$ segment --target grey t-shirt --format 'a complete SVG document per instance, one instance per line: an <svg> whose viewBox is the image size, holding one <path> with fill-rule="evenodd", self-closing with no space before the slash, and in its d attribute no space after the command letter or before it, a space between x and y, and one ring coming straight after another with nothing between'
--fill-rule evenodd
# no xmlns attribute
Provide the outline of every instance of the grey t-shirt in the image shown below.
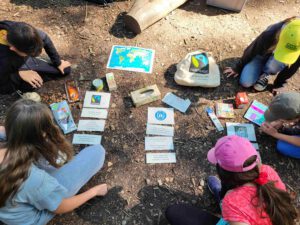
<svg viewBox="0 0 300 225"><path fill-rule="evenodd" d="M34 165L32 165L28 177L22 185L16 194L12 199L8 199L5 206L0 209L0 221L6 224L13 225L43 225L53 218L54 214L50 211L55 211L65 197L67 193L67 191L65 187L59 184L57 180L46 172L40 169Z"/></svg>

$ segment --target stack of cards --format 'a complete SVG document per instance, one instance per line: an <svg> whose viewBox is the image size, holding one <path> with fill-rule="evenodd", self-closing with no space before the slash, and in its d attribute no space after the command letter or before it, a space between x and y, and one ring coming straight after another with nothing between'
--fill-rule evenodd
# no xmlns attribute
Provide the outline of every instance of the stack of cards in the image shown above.
<svg viewBox="0 0 300 225"><path fill-rule="evenodd" d="M168 108L148 107L148 120L147 125L146 132L145 143L145 151L169 151L162 153L146 153L146 163L176 163L176 156L175 152L168 152L170 151L174 151L174 145L173 141L174 131L174 108Z"/></svg>
<svg viewBox="0 0 300 225"><path fill-rule="evenodd" d="M79 120L78 127L77 131L98 132L103 132L105 127L105 119L107 119L108 114L108 110L111 96L110 93L96 92L87 91L84 100L83 109L81 115L82 118L88 118ZM83 144L90 145L101 144L102 135L81 134L75 134L73 138L73 144Z"/></svg>

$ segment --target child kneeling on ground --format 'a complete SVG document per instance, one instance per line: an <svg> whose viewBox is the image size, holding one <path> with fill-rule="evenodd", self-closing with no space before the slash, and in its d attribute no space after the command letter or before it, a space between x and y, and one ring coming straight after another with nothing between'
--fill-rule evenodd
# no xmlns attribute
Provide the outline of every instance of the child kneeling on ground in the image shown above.
<svg viewBox="0 0 300 225"><path fill-rule="evenodd" d="M222 220L195 207L182 204L170 206L167 210L166 214L167 218L172 225L214 225L218 224L241 225L296 225L297 212L285 187L275 170L269 166L260 163L260 158L256 150L253 146L247 139L236 136L227 136L218 140L214 148L208 152L208 160L216 166L220 180L214 176L208 177L208 186L219 202L222 199L221 209L222 207Z"/></svg>
<svg viewBox="0 0 300 225"><path fill-rule="evenodd" d="M95 196L104 196L107 192L107 184L98 185L80 194L76 195L80 188L84 185L100 170L103 165L105 157L105 151L102 146L98 145L88 147L82 150L73 158L73 151L72 146L65 138L54 121L50 110L46 105L28 100L18 100L8 110L5 120L5 126L0 128L0 138L5 141L0 144L0 221L6 224L13 225L27 224L30 225L43 225L50 221L55 215L69 212L80 206ZM61 161L67 162L63 166Z"/></svg>
<svg viewBox="0 0 300 225"><path fill-rule="evenodd" d="M265 113L266 122L261 126L261 130L265 133L277 139L278 139L277 146L277 150L281 153L287 156L295 158L300 159L300 93L294 92L286 92L275 97L270 104L268 109Z"/></svg>
<svg viewBox="0 0 300 225"><path fill-rule="evenodd" d="M40 30L36 29L27 23L10 21L0 21L0 94L9 94L19 90L25 92L32 91L33 89L41 87L43 83L67 75L71 72L70 63L61 59L51 40L47 34ZM43 48L44 48L52 63L49 63L36 57L40 55Z"/></svg>

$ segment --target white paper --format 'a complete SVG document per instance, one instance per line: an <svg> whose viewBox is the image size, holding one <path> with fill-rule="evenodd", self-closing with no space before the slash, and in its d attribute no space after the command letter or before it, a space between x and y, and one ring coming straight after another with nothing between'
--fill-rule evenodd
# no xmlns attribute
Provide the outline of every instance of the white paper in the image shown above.
<svg viewBox="0 0 300 225"><path fill-rule="evenodd" d="M155 137L145 137L145 150L174 150L173 138L171 137L163 137L157 136Z"/></svg>
<svg viewBox="0 0 300 225"><path fill-rule="evenodd" d="M180 111L184 114L189 107L191 103L192 102L188 99L185 99L185 100L177 96L172 93L168 92L162 100L163 102Z"/></svg>
<svg viewBox="0 0 300 225"><path fill-rule="evenodd" d="M98 92L87 91L85 95L84 102L84 103L83 107L92 108L109 108L110 99L111 95L110 93Z"/></svg>
<svg viewBox="0 0 300 225"><path fill-rule="evenodd" d="M74 144L78 144L93 145L97 145L101 144L102 135L101 137L101 135L97 135L81 134L74 134L72 143Z"/></svg>
<svg viewBox="0 0 300 225"><path fill-rule="evenodd" d="M146 156L146 163L150 164L159 163L176 163L176 154L174 153L147 153Z"/></svg>
<svg viewBox="0 0 300 225"><path fill-rule="evenodd" d="M165 136L169 136L173 137L174 135L174 127L170 126L156 125L151 124L147 124L146 133L148 135L156 135Z"/></svg>
<svg viewBox="0 0 300 225"><path fill-rule="evenodd" d="M235 135L246 138L247 139L250 141L256 142L256 138L254 126L253 124L243 123L226 123L227 131L227 135Z"/></svg>
<svg viewBox="0 0 300 225"><path fill-rule="evenodd" d="M105 124L105 120L79 120L78 128L77 131L104 131Z"/></svg>
<svg viewBox="0 0 300 225"><path fill-rule="evenodd" d="M153 107L152 107L149 107L148 110L148 123L153 124L168 124L172 125L175 123L174 120L174 109L172 108Z"/></svg>
<svg viewBox="0 0 300 225"><path fill-rule="evenodd" d="M107 109L103 109L87 108L83 108L82 110L81 117L86 118L92 118L103 119L107 119L108 114L108 110Z"/></svg>

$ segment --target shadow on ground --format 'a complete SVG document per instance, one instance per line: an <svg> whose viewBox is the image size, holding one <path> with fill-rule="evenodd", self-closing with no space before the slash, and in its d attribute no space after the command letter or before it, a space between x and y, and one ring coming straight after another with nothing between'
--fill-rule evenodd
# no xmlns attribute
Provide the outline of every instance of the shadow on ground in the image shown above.
<svg viewBox="0 0 300 225"><path fill-rule="evenodd" d="M111 189L106 197L93 199L88 203L76 210L79 217L94 224L116 224L115 221L122 221L122 225L139 225L143 223L143 225L154 225L152 224L164 225L169 224L165 217L165 210L170 205L178 203L188 203L198 205L199 201L198 197L180 191L174 190L166 186L146 186L138 192L137 198L139 199L139 203L130 209L126 209L127 204L125 200L121 197L120 193L123 189L120 187L115 187Z"/></svg>

